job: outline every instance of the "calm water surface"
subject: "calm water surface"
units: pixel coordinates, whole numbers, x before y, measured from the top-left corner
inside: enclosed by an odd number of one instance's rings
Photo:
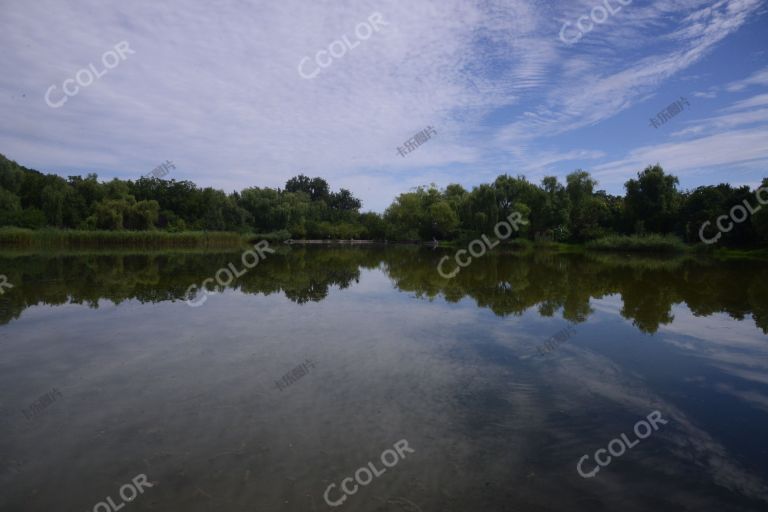
[[[240,253],[114,254],[41,256],[4,254],[0,270],[14,286],[0,297],[0,511],[91,511],[109,496],[120,507],[119,488],[141,473],[153,484],[121,511],[518,511],[768,511],[768,266],[763,262],[720,263],[708,260],[508,253],[499,250],[476,261],[452,280],[441,279],[435,268],[445,250],[404,248],[288,249],[273,255],[227,287],[213,290],[201,307],[189,307],[184,293],[231,262],[241,269]],[[414,450],[332,509],[322,495],[332,483],[331,500],[342,499],[341,482],[372,461],[381,472],[381,454],[402,439]],[[596,469],[595,452],[623,434],[636,443],[635,424],[657,410],[667,422],[587,479],[580,476],[576,466],[584,456],[583,472]],[[61,394],[31,417],[30,406],[54,388]],[[292,383],[281,379],[301,367]]]

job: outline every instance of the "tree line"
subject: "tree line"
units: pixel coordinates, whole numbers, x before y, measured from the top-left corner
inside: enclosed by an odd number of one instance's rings
[[[700,227],[707,221],[711,223],[703,233],[709,238],[717,232],[715,220],[746,200],[757,210],[756,191],[747,186],[737,187],[724,183],[680,191],[678,178],[665,172],[660,165],[651,165],[626,182],[624,197],[597,190],[597,181],[586,171],[578,170],[566,176],[564,184],[554,176],[545,177],[538,185],[521,176],[500,175],[493,181],[468,190],[456,183],[441,189],[433,185],[415,188],[396,197],[383,214],[360,211],[362,204],[348,189],[331,190],[327,180],[299,175],[287,181],[284,188],[252,187],[228,194],[210,187],[202,188],[192,182],[142,177],[136,180],[99,181],[97,175],[61,177],[26,168],[0,155],[0,225],[34,229],[47,228],[95,230],[162,230],[174,232],[190,230],[230,231],[270,234],[278,238],[409,240],[464,240],[493,232],[494,225],[514,211],[521,213],[528,224],[515,236],[564,242],[583,242],[615,234],[628,235],[662,234],[676,236],[688,243],[698,243]],[[738,223],[719,240],[720,244],[734,246],[756,246],[768,243],[768,208],[761,208],[743,223]],[[768,187],[768,177],[761,186]]]

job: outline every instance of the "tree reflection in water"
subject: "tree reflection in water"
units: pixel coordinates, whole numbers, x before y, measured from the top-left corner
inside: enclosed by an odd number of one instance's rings
[[[227,286],[247,294],[282,294],[295,303],[319,302],[326,298],[331,287],[343,290],[358,283],[362,270],[381,268],[399,290],[430,300],[441,297],[452,303],[468,297],[499,316],[520,315],[533,306],[542,316],[552,316],[562,307],[562,317],[576,323],[585,321],[591,314],[590,300],[618,294],[622,301],[621,314],[643,332],[654,333],[659,327],[672,322],[672,306],[684,302],[697,317],[725,313],[740,320],[751,314],[758,328],[768,334],[768,292],[764,284],[768,275],[768,265],[751,261],[725,262],[693,257],[661,258],[598,254],[563,255],[549,252],[515,252],[499,249],[474,262],[453,279],[443,279],[436,270],[437,263],[447,251],[403,246],[389,247],[315,248],[285,248],[261,264],[257,272],[250,272]],[[0,323],[4,324],[19,316],[27,307],[38,305],[86,304],[96,309],[101,298],[117,303],[132,299],[145,303],[180,300],[189,286],[231,261],[232,253],[161,252],[129,254],[61,254],[52,256],[5,253],[0,259],[0,268],[16,286],[7,292],[0,304]],[[223,287],[215,285],[210,289],[222,291]]]

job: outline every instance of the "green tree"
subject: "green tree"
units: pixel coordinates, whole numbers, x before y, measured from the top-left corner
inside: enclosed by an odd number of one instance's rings
[[[680,205],[680,194],[677,189],[678,181],[677,177],[665,174],[661,166],[657,165],[648,167],[638,175],[638,180],[632,179],[626,182],[625,212],[630,225],[636,233],[652,232],[657,233],[670,233],[674,230]]]
[[[20,198],[13,193],[0,186],[0,226],[14,225],[18,225],[20,215],[22,211]]]
[[[757,240],[764,243],[768,243],[768,204],[766,205],[762,205],[759,211],[752,215],[751,222]],[[765,189],[757,197],[754,193],[750,199],[750,204],[755,205],[760,204],[759,198],[768,198],[768,178],[764,178],[760,186],[755,192],[761,189]]]
[[[434,237],[442,239],[450,239],[455,235],[460,223],[458,215],[451,207],[450,203],[444,200],[441,200],[434,203],[430,206],[428,220],[431,225]]]
[[[606,234],[606,230],[601,226],[600,221],[604,218],[608,208],[606,202],[594,196],[594,188],[597,183],[588,172],[578,170],[566,176],[566,191],[571,204],[570,217],[570,230],[574,240],[581,241],[592,239]]]
[[[387,238],[395,240],[415,240],[420,238],[420,230],[424,223],[425,216],[422,207],[422,196],[424,193],[422,189],[417,189],[417,191],[400,194],[390,206],[386,210],[384,214],[384,219],[387,225]]]
[[[311,201],[327,200],[329,195],[329,185],[324,179],[317,177],[311,179],[303,174],[297,176],[290,179],[286,182],[285,191],[295,193],[302,192],[307,194]]]
[[[569,223],[571,206],[570,198],[564,186],[560,184],[557,178],[553,176],[547,176],[542,181],[542,188],[546,197],[544,205],[540,213],[542,218],[542,222],[548,231],[552,233],[552,238],[557,241],[565,241],[570,235]]]

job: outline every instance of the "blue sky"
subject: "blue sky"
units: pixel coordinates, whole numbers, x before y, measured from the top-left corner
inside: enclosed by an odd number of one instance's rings
[[[620,1],[453,0],[413,2],[361,1],[201,2],[4,0],[0,16],[0,152],[28,167],[65,176],[95,172],[102,178],[137,179],[167,159],[177,166],[166,178],[184,179],[230,191],[250,186],[279,186],[296,173],[325,177],[334,189],[345,186],[363,200],[365,210],[382,211],[397,194],[419,185],[460,183],[469,188],[503,173],[522,174],[537,183],[546,175],[564,176],[578,168],[590,171],[604,190],[622,195],[624,182],[648,165],[657,162],[680,179],[682,189],[723,182],[756,186],[768,173],[768,10],[765,0],[622,0],[626,5],[599,24],[582,17],[582,27],[594,26],[576,42],[567,43],[559,37],[566,22],[565,39],[572,41],[580,31],[574,25],[582,15],[602,19],[601,4],[617,10]],[[68,98],[62,93],[63,83],[91,64],[101,76]],[[652,128],[650,119],[682,96],[691,105],[659,128]],[[438,134],[403,158],[396,148],[428,125]],[[324,69],[316,64],[317,53],[345,36],[354,48],[333,47],[338,56]],[[111,69],[106,69],[101,57],[124,40],[132,50]],[[354,30],[363,22],[373,28],[369,37],[358,38]],[[44,96],[53,85],[52,103],[67,99],[60,107],[50,108]],[[301,61],[306,74],[319,70],[311,79],[299,75]]]

